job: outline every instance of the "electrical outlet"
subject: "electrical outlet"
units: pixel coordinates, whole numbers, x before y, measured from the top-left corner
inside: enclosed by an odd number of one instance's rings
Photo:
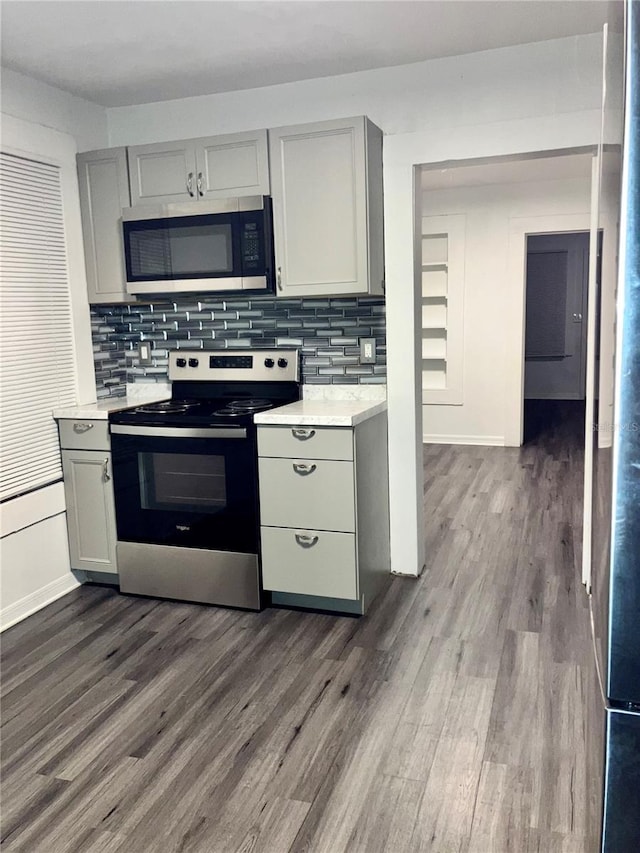
[[[138,356],[140,365],[147,366],[152,364],[151,343],[147,341],[142,341],[138,343]]]
[[[360,338],[360,364],[374,364],[376,361],[376,342],[375,338]]]

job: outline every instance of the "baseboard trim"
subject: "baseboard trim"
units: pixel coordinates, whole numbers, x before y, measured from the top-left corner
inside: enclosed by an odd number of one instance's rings
[[[28,595],[0,611],[0,633],[9,628],[81,585],[74,576],[69,574],[55,580],[35,592]]]
[[[423,443],[428,444],[444,444],[463,445],[486,446],[505,446],[505,436],[459,435],[423,434]]]

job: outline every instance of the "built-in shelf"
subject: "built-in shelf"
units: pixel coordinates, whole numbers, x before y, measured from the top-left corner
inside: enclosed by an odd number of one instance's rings
[[[446,338],[442,337],[443,338],[423,338],[422,343],[422,356],[423,360],[436,360],[446,361]]]
[[[431,268],[422,267],[422,297],[446,296],[448,291],[448,276],[446,268],[444,269],[440,266]]]
[[[462,401],[462,366],[463,344],[462,302],[464,283],[464,247],[465,215],[423,216],[421,242],[422,376],[423,402],[427,404],[445,404],[460,405]]]
[[[446,363],[445,359],[422,359],[422,371],[423,391],[442,390],[447,388]]]
[[[440,234],[426,234],[422,236],[422,265],[439,264],[446,264],[449,258],[448,251],[448,233]]]
[[[422,308],[422,329],[436,329],[440,328],[447,329],[447,304],[433,302],[427,304],[423,303]]]

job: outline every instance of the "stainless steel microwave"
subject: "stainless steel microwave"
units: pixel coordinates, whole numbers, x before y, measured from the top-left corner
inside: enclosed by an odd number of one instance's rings
[[[274,291],[274,256],[271,205],[271,198],[267,196],[250,196],[187,203],[132,207],[122,210],[123,242],[128,293],[139,295],[190,292],[218,292],[242,290],[268,292]]]

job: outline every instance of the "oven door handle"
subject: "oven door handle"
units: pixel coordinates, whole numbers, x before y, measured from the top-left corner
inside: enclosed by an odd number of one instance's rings
[[[204,438],[247,439],[247,429],[238,427],[232,428],[202,427],[161,427],[112,424],[110,430],[112,434],[117,434],[158,438]]]

